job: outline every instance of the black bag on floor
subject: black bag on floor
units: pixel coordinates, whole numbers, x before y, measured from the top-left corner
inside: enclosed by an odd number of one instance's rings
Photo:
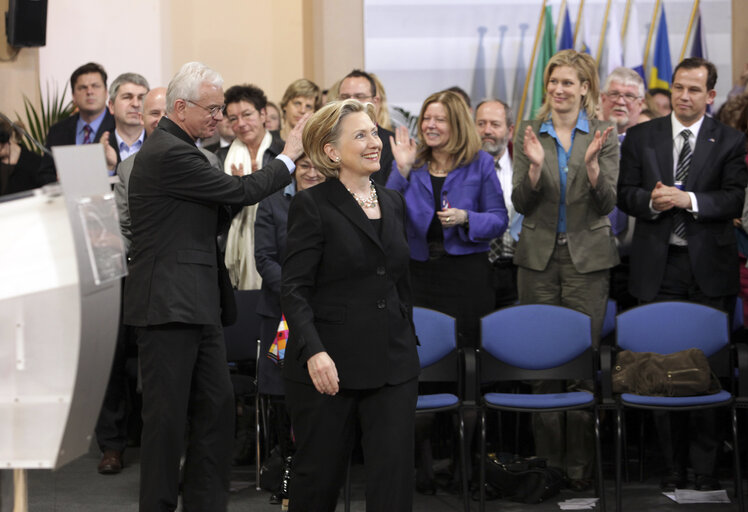
[[[533,457],[529,458],[519,458],[503,452],[497,455],[489,454],[486,461],[486,483],[495,489],[501,497],[514,501],[530,504],[539,503],[558,494],[564,485],[564,479],[562,471],[558,468],[548,467],[544,458]]]

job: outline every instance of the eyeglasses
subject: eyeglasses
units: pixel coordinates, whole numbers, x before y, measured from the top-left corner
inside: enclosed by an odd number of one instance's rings
[[[608,97],[615,102],[622,98],[628,103],[632,103],[641,97],[630,93],[625,94],[618,91],[609,91],[604,93]]]
[[[234,123],[241,117],[245,123],[250,121],[249,120],[259,111],[255,110],[246,110],[237,116],[229,116],[228,119],[229,123]]]
[[[186,102],[190,103],[199,107],[208,112],[212,118],[216,118],[219,114],[224,114],[226,105],[222,105],[206,107],[195,102],[191,100],[185,99]]]
[[[359,94],[352,95],[346,94],[341,94],[340,97],[341,100],[354,99],[355,99],[361,102],[368,99],[373,99],[373,96],[369,95]]]

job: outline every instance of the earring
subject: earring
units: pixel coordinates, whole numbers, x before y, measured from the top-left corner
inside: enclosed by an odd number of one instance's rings
[[[339,163],[340,161],[340,157],[337,157],[335,160],[336,163]]]

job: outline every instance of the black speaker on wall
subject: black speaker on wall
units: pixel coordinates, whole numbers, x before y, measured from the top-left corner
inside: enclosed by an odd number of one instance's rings
[[[8,43],[14,47],[35,47],[44,46],[46,42],[47,0],[9,0],[9,7],[6,16],[6,28]]]

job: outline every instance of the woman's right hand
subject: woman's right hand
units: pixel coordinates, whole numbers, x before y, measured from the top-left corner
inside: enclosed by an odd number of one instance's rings
[[[407,180],[410,171],[415,162],[416,156],[416,143],[410,136],[407,128],[403,126],[399,126],[396,130],[395,137],[390,136],[390,143],[393,156],[397,164],[400,174]]]
[[[339,380],[337,370],[335,364],[327,352],[319,352],[307,360],[307,367],[313,383],[317,391],[323,394],[334,395],[339,391]]]
[[[532,187],[535,188],[539,180],[543,161],[544,159],[544,150],[532,128],[528,125],[526,128],[524,136],[523,147],[524,152],[530,162],[530,166],[528,173]]]

